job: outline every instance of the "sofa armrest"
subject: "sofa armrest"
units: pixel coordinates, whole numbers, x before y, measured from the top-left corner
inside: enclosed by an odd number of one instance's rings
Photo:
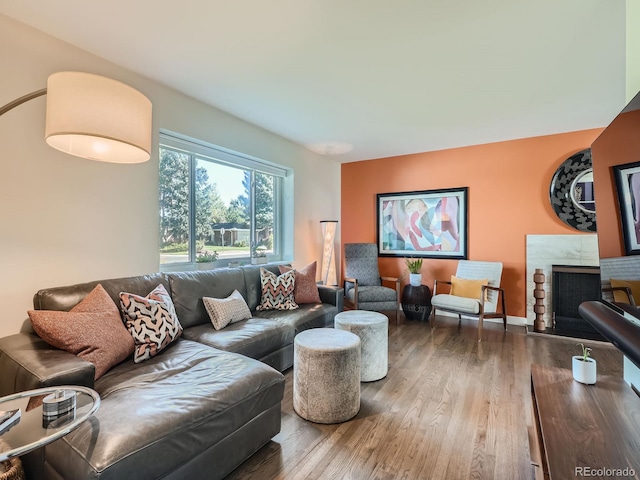
[[[339,312],[343,311],[344,303],[344,289],[338,286],[318,285],[318,289],[320,298],[323,303],[331,304],[337,307]]]
[[[92,388],[94,383],[95,367],[92,363],[86,361],[70,353],[51,346],[34,334],[21,333],[1,338],[0,339],[0,395],[4,395],[44,387],[60,385],[78,385]]]

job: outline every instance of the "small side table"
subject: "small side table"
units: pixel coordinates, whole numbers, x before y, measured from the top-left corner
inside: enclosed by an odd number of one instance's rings
[[[427,285],[414,286],[407,284],[403,290],[401,298],[402,307],[405,317],[410,320],[415,320],[424,321],[428,320],[432,308],[431,303],[432,293]]]
[[[46,445],[66,435],[75,429],[98,409],[100,404],[100,395],[92,389],[86,387],[65,385],[63,386],[49,387],[17,393],[0,398],[0,410],[21,409],[20,421],[8,430],[0,435],[0,439],[8,445],[8,450],[0,451],[0,462],[19,456]],[[56,392],[58,390],[74,391],[76,395],[76,407],[73,414],[64,415],[47,426],[43,426],[41,401],[45,396]]]

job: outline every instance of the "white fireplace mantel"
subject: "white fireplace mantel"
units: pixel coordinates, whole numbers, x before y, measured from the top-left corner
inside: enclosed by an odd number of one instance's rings
[[[551,273],[552,265],[566,265],[599,266],[599,255],[596,234],[576,234],[574,235],[526,235],[526,242],[527,280],[526,284],[527,292],[527,324],[533,324],[535,317],[533,310],[535,300],[533,293],[535,286],[533,276],[536,269],[542,269],[545,276],[545,281],[544,285],[545,295],[544,301],[545,309],[544,319],[547,327],[551,327]]]

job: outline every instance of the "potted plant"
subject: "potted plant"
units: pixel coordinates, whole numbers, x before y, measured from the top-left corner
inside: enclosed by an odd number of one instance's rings
[[[255,265],[258,264],[266,264],[267,262],[267,249],[264,245],[260,245],[254,249],[251,261],[251,263]]]
[[[214,264],[218,258],[219,255],[217,251],[212,251],[204,250],[196,256],[196,261],[199,270],[203,270],[212,269]]]
[[[582,355],[572,356],[572,364],[573,378],[577,381],[584,384],[595,384],[597,375],[597,365],[595,359],[590,357],[591,348],[585,346],[584,344],[580,343],[582,350]]]
[[[421,277],[422,279],[421,271],[423,259],[419,258],[417,259],[411,258],[407,258],[405,261],[407,267],[410,273],[409,276],[411,286],[420,286],[422,282]]]

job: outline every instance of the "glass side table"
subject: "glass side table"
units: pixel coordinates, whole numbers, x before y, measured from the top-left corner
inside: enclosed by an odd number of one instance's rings
[[[21,409],[21,416],[19,422],[0,435],[0,439],[5,446],[0,453],[0,462],[24,454],[48,444],[68,434],[93,415],[100,405],[100,395],[92,389],[85,387],[67,385],[63,386],[50,387],[21,392],[0,398],[0,410],[6,410]],[[42,399],[48,395],[53,394],[59,390],[72,391],[76,397],[76,407],[74,412],[63,415],[43,426],[43,414]]]

